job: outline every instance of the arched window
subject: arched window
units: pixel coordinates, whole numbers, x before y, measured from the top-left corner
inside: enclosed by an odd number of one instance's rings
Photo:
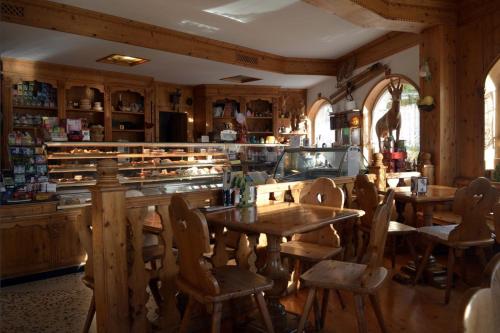
[[[412,160],[417,159],[420,147],[420,116],[417,104],[419,97],[418,91],[410,84],[403,84],[403,91],[401,95],[400,108],[401,123],[400,134],[400,140],[404,140],[408,156],[408,160]],[[372,148],[374,152],[379,152],[378,140],[375,128],[377,121],[392,107],[392,99],[387,87],[382,92],[375,105],[372,112],[372,121],[371,136]]]
[[[375,130],[377,121],[389,111],[392,105],[392,99],[388,89],[390,83],[390,79],[386,78],[373,87],[366,99],[363,108],[363,150],[369,160],[375,152],[379,152],[379,147],[378,138]],[[415,85],[411,83],[409,79],[401,76],[401,82],[403,85],[403,89],[400,102],[400,113],[401,119],[400,140],[404,140],[405,147],[408,155],[407,160],[412,161],[417,159],[420,148],[420,112],[417,106],[417,102],[419,98],[419,93]],[[395,130],[393,135],[395,136]]]
[[[497,90],[497,87],[500,82],[500,61],[498,61],[489,72],[484,85],[484,166],[486,170],[490,170],[495,169],[496,164],[494,159],[500,157],[500,153],[498,152],[499,148],[496,144],[496,133],[500,127],[497,123],[500,119],[496,116],[498,107],[498,100],[500,91]]]
[[[319,148],[324,145],[330,148],[335,141],[335,131],[330,129],[330,114],[332,110],[331,104],[325,103],[320,106],[313,120],[314,122],[314,136],[315,142]]]

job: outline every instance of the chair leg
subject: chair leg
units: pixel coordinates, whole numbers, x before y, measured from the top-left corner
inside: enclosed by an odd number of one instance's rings
[[[270,315],[267,306],[266,302],[262,293],[263,292],[259,292],[255,294],[255,297],[262,317],[268,333],[274,333],[274,330]]]
[[[481,264],[483,269],[485,268],[488,262],[486,256],[485,250],[484,247],[477,247],[476,249],[476,253],[479,258]],[[500,236],[500,235],[498,236],[499,238]]]
[[[415,263],[416,265],[418,261],[418,257],[414,246],[414,240],[413,235],[408,235],[404,237],[405,241],[407,244],[409,252]]]
[[[364,310],[364,305],[363,296],[361,295],[354,295],[356,313],[358,325],[358,332],[361,333],[366,333],[367,331],[367,325]]]
[[[222,302],[217,302],[213,304],[212,320],[211,325],[211,333],[219,333],[221,328],[222,307]]]
[[[321,329],[325,327],[324,326],[326,318],[327,311],[329,298],[329,289],[324,289],[323,292],[321,310],[321,318],[320,327]]]
[[[90,329],[95,313],[95,297],[93,293],[92,296],[88,311],[85,321],[83,331],[84,333],[88,333]]]
[[[453,282],[453,277],[454,269],[455,257],[454,250],[451,246],[449,249],[448,255],[447,276],[447,282],[445,294],[445,304],[448,304],[451,294],[451,290]]]
[[[298,331],[296,332],[301,333],[304,331],[304,330],[311,308],[312,307],[316,292],[316,288],[310,288],[305,304],[303,312],[299,322]]]
[[[396,251],[397,241],[397,237],[393,235],[392,237],[391,235],[391,266],[393,270],[395,268],[396,260]]]
[[[300,289],[300,277],[302,268],[302,264],[301,260],[297,259],[295,261],[294,278],[295,288],[295,293],[297,296]]]
[[[178,333],[183,333],[188,331],[190,318],[196,301],[195,301],[194,297],[190,296],[189,295],[188,302],[188,303],[183,315],[180,328]]]
[[[420,263],[419,262],[418,267],[415,278],[412,285],[416,285],[416,284],[420,279],[423,272],[434,247],[434,243],[433,242],[429,242]],[[417,265],[417,261],[415,264]]]
[[[377,318],[379,324],[382,332],[384,333],[388,332],[386,327],[385,324],[383,317],[379,300],[377,294],[372,294],[374,295],[369,295],[370,300]]]
[[[319,301],[318,303],[317,293],[314,294],[313,305],[314,310],[315,328],[318,332],[319,331],[321,327],[321,320],[320,315],[321,317],[321,311],[319,307]]]
[[[154,300],[158,307],[159,308],[161,308],[162,304],[162,299],[158,286],[158,282],[155,278],[155,280],[150,280],[149,283],[149,287]]]
[[[339,290],[335,290],[337,297],[341,306],[342,310],[345,310],[346,306],[341,294]]]

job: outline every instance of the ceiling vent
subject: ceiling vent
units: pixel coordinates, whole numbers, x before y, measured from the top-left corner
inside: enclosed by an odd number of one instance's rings
[[[228,77],[220,79],[220,80],[235,83],[245,83],[257,81],[261,80],[263,79],[251,77],[243,75],[238,75],[236,76]]]
[[[24,7],[15,5],[11,3],[6,2],[2,2],[0,8],[0,12],[2,16],[24,17]]]
[[[251,55],[240,53],[236,53],[236,61],[243,64],[250,65],[257,65],[258,63],[258,57]]]
[[[105,57],[97,60],[95,61],[103,63],[119,65],[123,66],[130,67],[142,64],[150,61],[147,59],[135,57],[124,55],[116,54],[112,54],[110,55]]]

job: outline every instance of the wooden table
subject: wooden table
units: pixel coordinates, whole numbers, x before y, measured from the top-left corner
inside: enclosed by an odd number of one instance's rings
[[[335,224],[348,220],[353,220],[363,215],[364,211],[349,209],[342,209],[295,203],[285,203],[281,202],[246,208],[237,208],[205,214],[208,224],[216,230],[216,244],[213,262],[216,266],[223,265],[227,262],[223,233],[224,228],[246,234],[249,239],[250,249],[253,253],[258,235],[262,233],[267,235],[267,254],[266,263],[261,273],[274,281],[273,289],[267,293],[268,304],[276,331],[279,332],[288,331],[289,325],[286,312],[279,299],[286,289],[289,278],[289,273],[282,265],[280,253],[280,244],[283,237],[288,237],[298,233],[303,233],[319,229],[326,225]],[[255,265],[255,253],[248,256],[250,270],[256,271]],[[291,328],[296,329],[296,324],[292,324]]]
[[[427,193],[418,195],[411,193],[409,186],[403,187],[398,187],[394,188],[395,192],[395,199],[397,203],[398,219],[399,222],[404,222],[404,216],[403,214],[405,205],[408,203],[412,204],[414,215],[414,220],[415,226],[417,226],[416,213],[419,208],[422,208],[423,214],[424,225],[428,226],[432,225],[432,221],[433,209],[435,205],[444,203],[453,202],[457,188],[439,185],[429,185]]]
[[[423,226],[432,226],[433,210],[435,205],[452,202],[454,199],[457,188],[439,185],[429,185],[427,193],[417,195],[411,193],[410,187],[398,187],[394,188],[395,192],[396,208],[398,212],[398,222],[404,222],[404,209],[407,203],[411,204],[413,208],[413,219],[416,227],[420,227],[417,220],[417,210],[421,208],[423,211]],[[440,288],[444,288],[445,284],[445,276],[446,272],[444,268],[436,262],[435,258],[431,256],[425,269],[426,274],[424,275],[430,278],[426,280],[430,285]],[[397,275],[397,279],[407,282],[412,280],[412,276],[416,273],[416,264],[411,262],[401,269],[409,275]]]

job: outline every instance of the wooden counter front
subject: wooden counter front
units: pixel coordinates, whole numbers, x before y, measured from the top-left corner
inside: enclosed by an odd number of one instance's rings
[[[62,268],[80,265],[85,259],[86,255],[82,247],[78,236],[77,223],[82,216],[82,210],[78,209],[60,211],[56,210],[56,201],[46,203],[34,203],[0,206],[0,278],[3,279],[44,272]]]

